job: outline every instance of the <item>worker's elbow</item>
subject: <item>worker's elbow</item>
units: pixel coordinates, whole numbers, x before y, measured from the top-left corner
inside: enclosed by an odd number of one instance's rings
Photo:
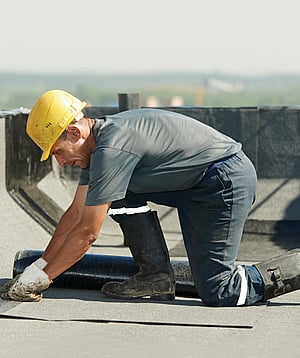
[[[97,239],[98,237],[95,233],[87,232],[81,236],[80,245],[84,251],[87,251]]]
[[[92,233],[91,233],[87,235],[86,238],[86,245],[89,247],[97,240],[98,236],[96,234]]]
[[[83,225],[80,221],[77,225],[73,238],[74,239],[76,240],[76,244],[74,241],[78,248],[78,245],[82,250],[87,251],[97,239],[98,237],[98,232],[93,231],[89,225]]]

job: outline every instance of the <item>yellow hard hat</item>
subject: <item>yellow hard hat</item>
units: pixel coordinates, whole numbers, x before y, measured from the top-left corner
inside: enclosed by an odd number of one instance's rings
[[[26,131],[29,136],[43,151],[41,158],[41,161],[46,160],[49,156],[52,147],[64,131],[80,112],[85,107],[86,103],[81,101],[67,92],[60,90],[50,90],[52,91],[45,92],[38,100],[33,107],[27,120]]]

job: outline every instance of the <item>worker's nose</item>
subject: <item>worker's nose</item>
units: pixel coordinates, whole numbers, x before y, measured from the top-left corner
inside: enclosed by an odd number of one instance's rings
[[[58,156],[55,156],[55,158],[60,166],[63,167],[66,163],[66,161],[62,158]]]

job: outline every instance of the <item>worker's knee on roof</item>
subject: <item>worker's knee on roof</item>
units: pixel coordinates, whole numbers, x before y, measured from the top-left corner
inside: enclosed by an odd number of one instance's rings
[[[208,282],[208,280],[203,280],[200,282],[196,283],[196,288],[200,298],[204,304],[208,306],[219,307],[225,307],[225,306],[229,307],[236,306],[237,304],[239,294],[234,290],[230,290],[226,285],[223,280]]]

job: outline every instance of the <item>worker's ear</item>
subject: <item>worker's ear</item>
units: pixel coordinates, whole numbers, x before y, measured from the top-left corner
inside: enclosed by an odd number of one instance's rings
[[[75,142],[79,139],[81,138],[81,133],[80,128],[79,128],[75,125],[69,125],[67,129],[68,137],[70,140]]]

